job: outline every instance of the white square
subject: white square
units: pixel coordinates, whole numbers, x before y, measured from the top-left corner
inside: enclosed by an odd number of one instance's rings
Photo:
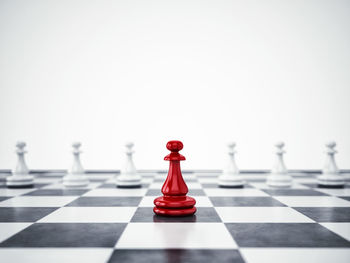
[[[59,207],[64,206],[69,203],[78,198],[78,196],[19,196],[9,199],[8,199],[0,203],[0,207]]]
[[[297,183],[302,184],[300,183],[309,184],[317,184],[317,178],[311,177],[309,178],[294,178],[294,181]]]
[[[262,180],[266,180],[267,174],[241,174],[241,175],[243,178],[244,179],[250,180],[255,179]]]
[[[114,184],[116,183],[116,180],[117,176],[116,175],[110,178],[106,181],[103,183]]]
[[[198,171],[194,173],[194,176],[199,177],[197,178],[203,177],[201,178],[206,177],[218,177],[221,173],[222,175],[222,171],[218,171],[206,172],[200,172]]]
[[[350,202],[336,197],[328,196],[274,196],[274,198],[286,205],[292,207],[350,207]]]
[[[235,223],[291,223],[307,223],[314,222],[313,220],[298,212],[291,208],[287,207],[215,207],[217,212],[223,221],[223,222],[228,223],[230,222]]]
[[[147,249],[162,248],[188,248],[217,249],[232,249],[238,247],[223,223],[218,223],[129,223],[123,233],[116,245],[116,248],[128,248],[139,249],[143,248]]]
[[[313,262],[322,263],[328,263],[332,262],[341,263],[348,263],[350,256],[350,249],[324,248],[241,248],[240,251],[247,263],[269,263],[273,262],[294,263],[315,263]]]
[[[152,182],[149,187],[149,189],[161,189],[164,183],[165,182]]]
[[[317,191],[320,192],[334,196],[350,196],[350,188],[336,189],[328,189],[318,188]]]
[[[45,223],[74,223],[72,222],[81,223],[104,223],[129,222],[136,210],[136,207],[63,207],[53,212],[40,220],[38,222]]]
[[[167,174],[157,174],[154,178],[154,179],[159,180],[163,180],[163,182],[166,180],[167,176]]]
[[[43,177],[45,178],[37,178],[33,179],[35,180],[35,183],[42,184],[50,184],[57,183],[61,181],[61,179],[55,178],[47,178]]]
[[[187,180],[196,180],[197,178],[197,176],[193,174],[182,173],[184,181],[187,183]]]
[[[198,178],[198,181],[203,184],[216,184],[218,183],[218,179],[216,178]]]
[[[335,233],[350,241],[350,223],[346,223],[341,222],[337,223],[319,223],[330,230]]]
[[[107,248],[0,248],[0,253],[1,263],[12,263],[16,262],[35,263],[67,263],[71,262],[98,263],[103,263],[107,262],[113,251],[113,249]]]
[[[208,197],[204,196],[192,196],[196,201],[196,207],[213,207],[213,205]],[[154,207],[154,202],[153,204],[154,199],[158,197],[159,196],[144,196],[139,205],[139,207]]]
[[[109,179],[115,176],[111,175],[111,174],[92,173],[94,174],[88,173],[90,174],[86,174],[89,180],[90,179],[105,180]]]
[[[106,197],[125,196],[144,196],[146,193],[148,189],[142,188],[129,189],[117,188],[97,188],[99,189],[94,189],[84,194],[83,196],[89,196]]]
[[[153,178],[142,178],[142,184],[150,184],[155,180]]]
[[[204,189],[204,192],[209,196],[242,196],[240,197],[249,196],[269,196],[269,195],[262,191],[258,189],[247,188],[239,189],[234,188],[230,189],[222,188],[207,188],[209,189]]]
[[[16,196],[21,195],[37,190],[36,188],[22,189],[8,189],[4,188],[6,189],[0,189],[0,196]]]
[[[142,177],[141,180],[141,184],[151,184],[154,180],[154,178],[152,177]],[[112,184],[116,184],[116,180],[119,175],[117,176],[116,176],[112,178],[111,178],[107,181],[104,183]]]
[[[8,238],[21,231],[31,225],[33,223],[0,223],[0,242],[2,242]]]

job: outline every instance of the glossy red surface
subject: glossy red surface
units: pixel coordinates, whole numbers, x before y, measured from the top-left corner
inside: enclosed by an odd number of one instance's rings
[[[183,209],[164,209],[156,207],[154,207],[153,210],[156,214],[164,216],[187,216],[192,215],[196,212],[196,208],[195,207]]]
[[[194,198],[187,196],[188,190],[187,186],[182,176],[180,165],[180,161],[185,160],[185,157],[178,153],[183,147],[182,142],[178,141],[168,141],[166,148],[172,152],[163,159],[170,161],[168,175],[164,184],[163,185],[161,190],[164,196],[159,197],[154,200],[155,206],[153,210],[156,214],[160,215],[169,216],[183,216],[195,214],[196,210],[194,206],[196,202]]]

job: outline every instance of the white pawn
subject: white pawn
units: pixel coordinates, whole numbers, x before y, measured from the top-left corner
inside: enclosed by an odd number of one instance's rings
[[[234,148],[235,148],[236,144],[232,142],[227,145],[228,147],[228,162],[226,168],[225,170],[224,168],[223,174],[219,176],[219,180],[218,183],[220,187],[224,187],[233,188],[243,187],[244,183],[241,176],[238,168],[235,161],[235,156],[234,156],[236,152]]]
[[[121,171],[121,173],[116,179],[116,183],[117,187],[126,188],[132,188],[141,187],[141,181],[142,179],[140,175],[138,174],[133,161],[132,156],[134,152],[132,148],[133,148],[134,144],[131,142],[129,142],[125,144],[126,150],[126,162],[124,167]]]
[[[341,175],[335,161],[335,157],[333,156],[338,152],[334,149],[336,145],[335,141],[331,141],[325,144],[327,149],[326,150],[327,157],[325,165],[322,172],[322,175],[318,176],[318,184],[320,187],[335,188],[343,187],[345,184],[345,179],[343,175]]]
[[[66,187],[74,187],[72,188],[79,187],[84,187],[88,186],[89,182],[81,163],[80,158],[81,150],[80,152],[81,143],[79,142],[74,142],[72,145],[73,149],[72,153],[73,153],[74,158],[72,167],[68,174],[64,176],[63,181],[63,185]]]
[[[7,181],[6,183],[9,188],[18,188],[33,187],[34,181],[34,177],[31,175],[29,175],[29,170],[25,162],[24,154],[28,152],[24,149],[27,143],[20,141],[16,144],[17,149],[16,151],[18,158],[17,164],[15,169],[12,171],[12,175],[8,177],[7,176]]]
[[[285,153],[284,148],[283,150],[285,144],[282,142],[278,142],[275,144],[276,150],[276,160],[275,164],[267,178],[267,183],[269,186],[281,188],[286,188],[291,186],[292,184],[292,177],[289,175],[283,159],[283,154]]]

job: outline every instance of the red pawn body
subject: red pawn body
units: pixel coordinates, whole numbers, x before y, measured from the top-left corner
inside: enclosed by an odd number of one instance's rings
[[[195,204],[196,202],[194,198],[187,196],[188,190],[187,186],[182,176],[180,165],[180,161],[185,160],[185,157],[178,153],[183,147],[182,142],[178,141],[169,141],[166,148],[172,152],[163,159],[170,161],[169,170],[168,175],[162,189],[163,196],[156,198],[154,201],[155,206],[153,210],[156,214],[166,216],[185,216],[194,214],[196,211]]]

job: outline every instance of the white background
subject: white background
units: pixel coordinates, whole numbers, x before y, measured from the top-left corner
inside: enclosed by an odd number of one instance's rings
[[[41,0],[0,0],[0,168],[12,168],[16,161],[14,144],[18,140],[25,140],[28,145],[27,165],[33,169],[69,168],[71,162],[70,145],[73,140],[82,140],[84,153],[82,159],[84,167],[92,169],[117,169],[121,167],[123,156],[123,142],[133,140],[136,144],[135,162],[138,168],[167,168],[163,158],[167,153],[165,145],[170,138],[184,141],[183,153],[188,159],[182,164],[186,169],[223,168],[227,140],[236,140],[238,148],[237,163],[241,169],[271,168],[273,158],[273,143],[278,140],[286,141],[286,165],[292,169],[322,168],[324,160],[324,143],[328,140],[337,140],[339,153],[336,158],[341,169],[350,167],[350,1],[328,0],[263,0],[256,1],[202,0],[109,0],[98,1],[76,0],[53,1]]]

